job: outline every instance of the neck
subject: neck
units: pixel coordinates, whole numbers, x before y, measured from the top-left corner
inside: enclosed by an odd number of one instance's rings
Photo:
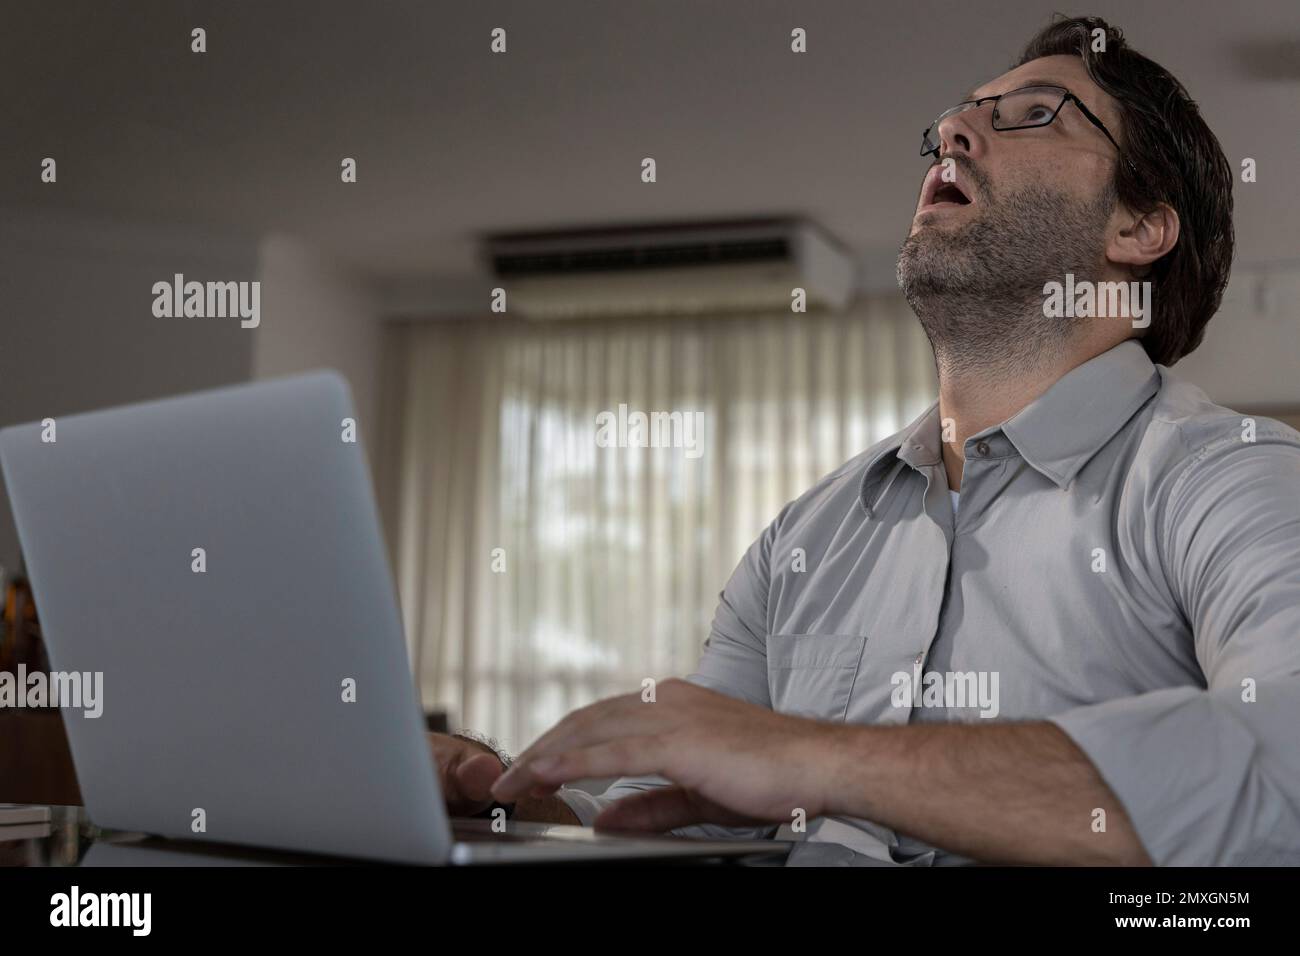
[[[1114,342],[1102,344],[1077,343],[1077,347],[1042,356],[1035,361],[1012,367],[1003,362],[1000,367],[973,367],[967,362],[947,362],[942,352],[935,351],[939,383],[939,409],[943,439],[942,454],[950,489],[960,491],[964,465],[964,444],[968,438],[988,428],[1005,422],[1043,394],[1066,373],[1113,346]]]

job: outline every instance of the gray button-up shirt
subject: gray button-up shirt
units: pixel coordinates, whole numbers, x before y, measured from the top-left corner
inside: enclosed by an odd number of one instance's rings
[[[833,721],[884,725],[933,720],[1052,720],[1083,749],[1123,804],[1151,858],[1159,864],[1300,863],[1300,434],[1271,419],[1253,420],[1211,403],[1201,391],[1154,365],[1132,339],[1076,368],[1014,417],[967,439],[959,509],[954,517],[942,458],[938,406],[834,472],[785,508],[747,552],[725,588],[694,681],[761,706]],[[807,841],[792,861],[935,864],[965,862],[864,819],[826,818],[807,822]],[[599,797],[566,788],[561,795],[585,824],[612,798],[664,783],[661,778],[621,779]],[[717,835],[721,827],[683,830]]]

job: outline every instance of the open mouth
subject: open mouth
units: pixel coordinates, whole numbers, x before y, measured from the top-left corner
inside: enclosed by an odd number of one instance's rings
[[[955,183],[943,183],[936,189],[931,204],[939,204],[948,203],[962,205],[970,205],[970,200]]]
[[[944,171],[949,168],[942,165],[936,165],[929,171],[924,184],[920,207],[920,211],[942,206],[963,206],[973,204],[972,195],[957,181],[949,182],[944,180]]]

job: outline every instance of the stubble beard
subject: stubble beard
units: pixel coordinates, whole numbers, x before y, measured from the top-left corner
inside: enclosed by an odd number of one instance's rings
[[[898,257],[897,274],[900,287],[931,342],[940,374],[954,379],[1005,378],[1049,365],[1065,353],[1080,330],[1071,320],[1044,317],[1044,284],[1072,272],[1077,280],[1097,281],[1103,260],[1102,236],[1116,199],[1112,188],[1086,202],[1038,183],[1007,196],[993,193],[979,173],[962,164],[969,177],[981,186],[973,220],[955,228],[927,223],[905,239]]]

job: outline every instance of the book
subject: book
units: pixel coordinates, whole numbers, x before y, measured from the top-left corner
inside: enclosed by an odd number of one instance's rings
[[[51,818],[50,808],[46,806],[38,806],[0,803],[0,826],[12,826],[22,824],[48,823]]]

